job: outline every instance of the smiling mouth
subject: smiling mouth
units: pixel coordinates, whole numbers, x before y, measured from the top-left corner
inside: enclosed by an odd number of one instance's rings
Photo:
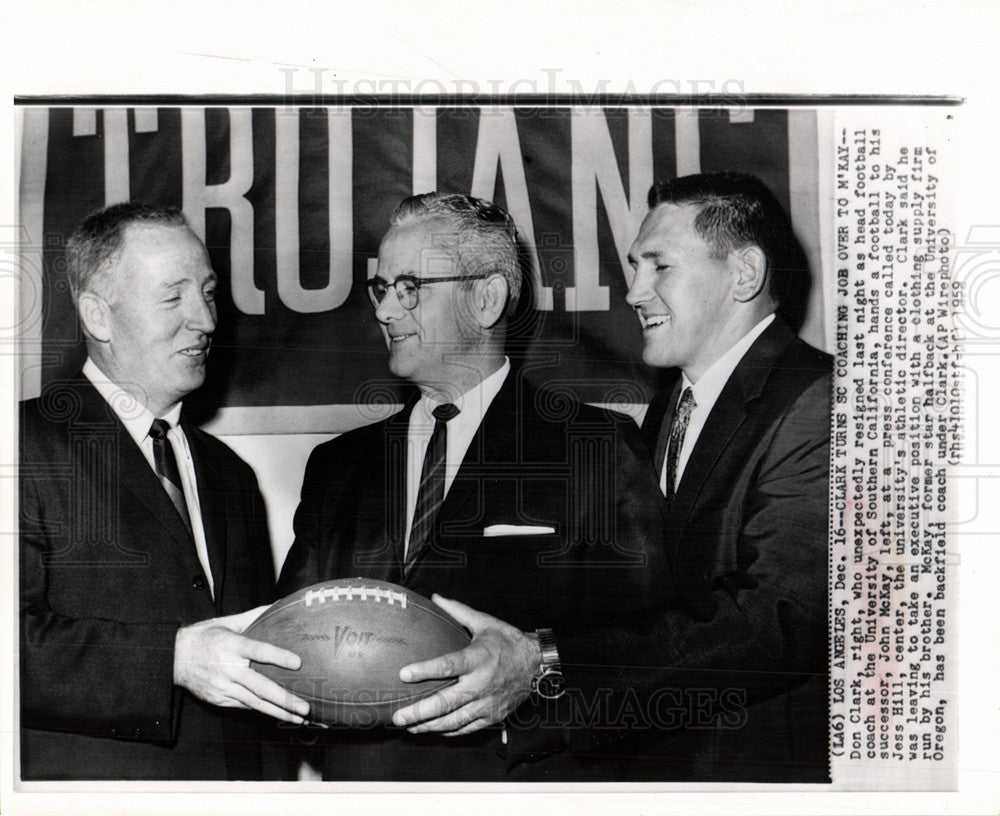
[[[391,344],[397,344],[402,342],[411,337],[416,335],[412,333],[408,333],[410,334],[389,335],[389,339]]]
[[[641,312],[639,315],[643,330],[651,329],[667,323],[671,321],[671,317],[666,314],[643,315]]]
[[[194,346],[182,349],[178,353],[186,357],[196,359],[206,357],[209,349],[208,343],[204,345]]]

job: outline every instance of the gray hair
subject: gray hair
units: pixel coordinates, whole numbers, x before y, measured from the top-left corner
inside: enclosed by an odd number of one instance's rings
[[[459,273],[468,275],[496,273],[501,274],[507,282],[508,292],[507,313],[513,312],[520,297],[522,276],[518,258],[516,225],[510,215],[497,204],[467,195],[429,192],[406,198],[397,206],[390,217],[390,226],[398,227],[440,219],[449,221],[455,225],[458,238],[453,242],[443,241],[440,245],[451,252],[458,266]]]

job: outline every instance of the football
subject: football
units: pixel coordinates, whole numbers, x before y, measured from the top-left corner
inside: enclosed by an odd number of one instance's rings
[[[329,725],[365,728],[391,723],[391,713],[455,682],[451,679],[403,683],[397,674],[403,666],[462,649],[472,641],[464,628],[443,610],[424,597],[398,585],[370,579],[354,578],[319,583],[294,593],[271,605],[243,632],[247,637],[275,644],[301,656],[301,669],[292,671],[265,664],[251,663],[254,669],[312,704],[311,720]]]

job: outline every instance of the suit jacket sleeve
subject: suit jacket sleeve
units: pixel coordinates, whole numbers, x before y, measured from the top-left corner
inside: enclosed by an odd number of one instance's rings
[[[169,740],[174,732],[176,715],[173,675],[174,642],[179,623],[134,623],[91,618],[70,618],[52,611],[47,600],[49,560],[54,549],[44,530],[46,511],[35,476],[22,472],[20,484],[21,520],[20,547],[20,686],[22,725],[26,727],[75,732],[96,736],[141,733],[145,738]],[[101,580],[98,573],[82,580]],[[86,570],[86,565],[63,568]]]
[[[679,697],[705,689],[730,694],[735,707],[774,694],[811,672],[822,671],[826,645],[826,579],[829,458],[829,377],[816,380],[786,411],[767,440],[746,496],[736,509],[737,537],[734,557],[724,558],[724,567],[704,576],[704,586],[676,587],[681,602],[591,630],[565,629],[556,633],[569,687],[578,687],[586,700],[602,690],[612,690],[620,702],[626,693],[646,702],[644,712],[653,719],[658,708],[649,704],[655,695],[666,695],[665,708]],[[679,540],[680,560],[686,546],[698,549],[703,542]]]
[[[333,509],[328,506],[334,501],[334,497],[327,488],[331,472],[330,456],[326,453],[334,443],[318,446],[310,455],[305,469],[300,499],[293,521],[294,540],[280,572],[276,594],[281,597],[330,577],[322,574],[320,563],[322,546],[326,538],[323,532],[324,520]]]

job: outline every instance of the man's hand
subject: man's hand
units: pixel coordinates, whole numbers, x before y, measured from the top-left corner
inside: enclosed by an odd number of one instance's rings
[[[450,736],[472,733],[502,720],[529,696],[531,681],[540,663],[541,654],[536,635],[525,633],[500,620],[475,610],[457,601],[445,599],[435,594],[432,600],[473,632],[472,644],[462,650],[403,667],[398,675],[405,682],[458,677],[458,682],[393,714],[393,724],[407,727],[411,733],[441,731]]]
[[[293,670],[298,670],[302,662],[298,655],[276,646],[245,637],[241,634],[267,606],[262,606],[243,613],[204,621],[179,629],[175,641],[174,666],[174,683],[187,689],[201,699],[215,705],[253,709],[278,719],[302,725],[310,709],[309,704],[249,667],[251,660]]]

